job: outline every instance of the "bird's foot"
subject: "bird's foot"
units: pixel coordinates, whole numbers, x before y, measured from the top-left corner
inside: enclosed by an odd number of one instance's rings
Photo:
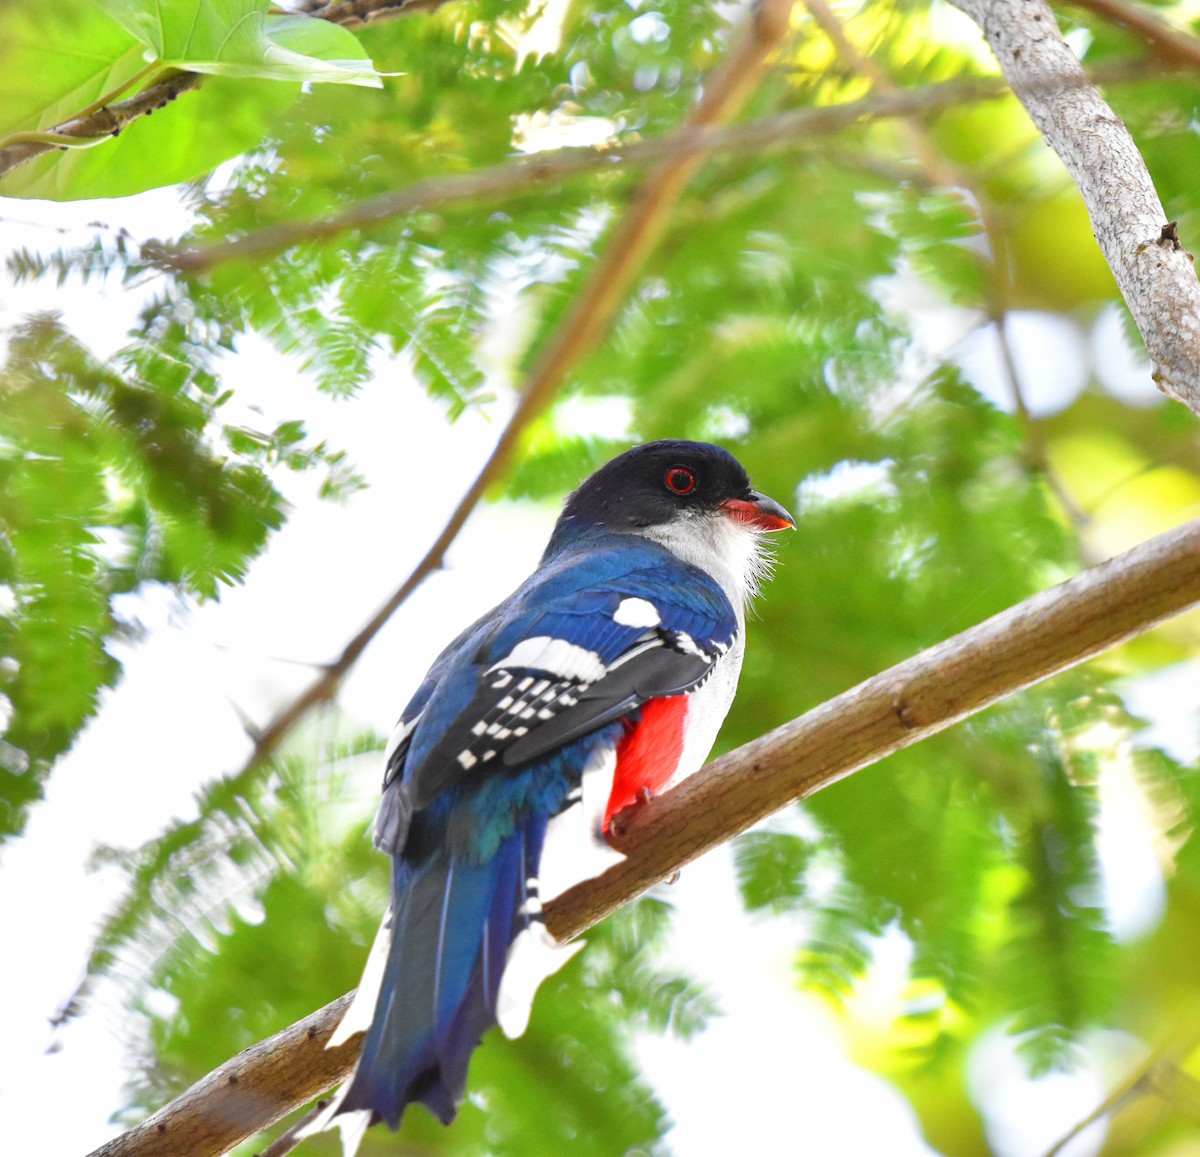
[[[605,835],[608,842],[614,847],[618,847],[618,842],[627,834],[629,822],[642,808],[654,798],[654,793],[645,787],[638,789],[634,802],[621,809],[611,817]]]

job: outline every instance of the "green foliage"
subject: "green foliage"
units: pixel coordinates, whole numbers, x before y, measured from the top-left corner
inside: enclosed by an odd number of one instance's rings
[[[816,849],[812,842],[792,833],[772,831],[754,831],[740,838],[735,845],[738,880],[747,911],[768,909],[777,913],[793,909],[806,897],[805,874]]]
[[[3,835],[16,832],[53,759],[64,751],[95,707],[99,690],[114,681],[119,668],[104,646],[120,629],[112,600],[146,582],[174,582],[201,595],[214,595],[219,583],[235,580],[281,518],[280,499],[267,477],[254,461],[216,455],[204,436],[214,382],[203,366],[164,356],[162,350],[133,346],[113,369],[100,364],[52,318],[32,318],[12,335],[0,390],[5,449],[0,464],[0,523],[4,531],[0,564],[11,610],[3,621],[6,696],[9,713],[0,783]]]
[[[634,198],[640,174],[622,148],[672,131],[724,56],[732,35],[719,10],[595,0],[516,11],[499,0],[470,0],[367,25],[357,49],[340,28],[275,16],[258,0],[161,5],[118,0],[101,6],[20,4],[5,18],[0,133],[54,125],[152,65],[207,70],[204,85],[111,142],[34,161],[0,186],[23,195],[108,196],[196,177],[181,193],[193,222],[178,239],[109,234],[12,251],[6,264],[13,283],[155,288],[122,350],[103,362],[56,320],[32,318],[11,331],[0,390],[0,636],[7,726],[0,782],[8,834],[119,671],[108,646],[123,630],[118,597],[159,581],[201,599],[240,579],[287,513],[275,486],[279,470],[319,470],[326,495],[350,496],[365,480],[298,412],[253,425],[231,418],[220,366],[250,339],[265,338],[301,376],[350,405],[373,377],[413,378],[453,419],[505,396],[549,343]],[[573,368],[563,401],[524,431],[515,464],[492,497],[554,501],[633,437],[713,437],[737,451],[761,489],[797,507],[799,531],[775,545],[780,565],[749,626],[750,655],[722,745],[740,743],[1200,508],[1200,461],[1193,418],[1179,407],[1137,407],[1106,391],[1101,364],[1079,398],[1053,413],[1013,416],[985,401],[954,362],[953,335],[1008,310],[1038,308],[1081,333],[1116,293],[1080,203],[1015,100],[963,101],[917,124],[878,118],[832,133],[711,155],[680,200],[603,347]],[[1200,655],[1197,625],[1184,620],[814,795],[799,814],[738,840],[735,866],[745,907],[794,929],[797,999],[820,999],[842,1020],[854,1055],[909,1096],[931,1142],[947,1153],[979,1151],[983,1130],[964,1075],[975,1042],[998,1026],[1017,1035],[1032,1074],[1073,1066],[1099,1027],[1154,1043],[1194,1015],[1194,961],[1200,946],[1200,774],[1153,743],[1123,702],[1128,682]],[[104,853],[129,872],[129,892],[99,935],[84,996],[116,977],[135,1065],[127,1113],[132,1119],[246,1046],[354,984],[384,902],[383,860],[370,849],[357,770],[377,746],[366,740],[330,752],[294,748],[273,765],[209,786],[196,816],[138,850]],[[449,1131],[414,1112],[400,1144],[446,1153],[666,1152],[667,1117],[629,1056],[636,1032],[701,1033],[720,997],[663,960],[670,909],[645,899],[589,934],[590,948],[544,989],[528,1036],[487,1040],[472,1065],[469,1103]],[[589,176],[445,203],[426,184],[420,208],[185,278],[162,255],[328,217],[377,197],[583,141],[604,141],[613,165]],[[1193,132],[1194,80],[1150,69],[1111,90],[1186,238],[1200,176]],[[840,12],[850,37],[904,87],[969,78],[981,67],[968,50],[941,38],[944,10],[882,2]],[[1117,783],[1139,802],[1166,883],[1163,917],[1139,939],[1114,928],[1101,872],[1106,793]],[[747,119],[856,99],[871,87],[797,8],[793,36],[746,111]],[[906,950],[905,980],[886,1024],[858,1007],[887,943]],[[1059,14],[1089,40],[1086,62],[1128,62],[1141,51],[1132,33],[1089,15]],[[1167,1112],[1128,1151],[1163,1153],[1183,1118]],[[388,82],[376,88],[279,83],[280,79],[371,81],[366,52]],[[365,1152],[389,1152],[391,1137],[370,1135]],[[399,673],[397,695],[421,673]]]

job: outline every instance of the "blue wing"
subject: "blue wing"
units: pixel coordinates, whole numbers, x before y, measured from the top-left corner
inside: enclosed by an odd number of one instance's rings
[[[457,780],[477,774],[494,761],[506,768],[519,768],[632,711],[649,699],[695,688],[735,640],[738,624],[731,604],[715,581],[658,545],[639,537],[597,534],[587,550],[573,550],[563,565],[543,568],[494,614],[461,637],[436,663],[420,693],[420,713],[395,774],[401,773],[411,808],[424,807]]]

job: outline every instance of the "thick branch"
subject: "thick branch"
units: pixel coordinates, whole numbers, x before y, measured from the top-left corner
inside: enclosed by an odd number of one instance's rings
[[[547,406],[571,369],[587,356],[604,335],[647,256],[662,231],[684,187],[704,157],[694,150],[661,163],[638,191],[630,209],[614,229],[604,250],[526,379],[517,407],[482,470],[460,501],[433,545],[407,578],[354,637],[333,662],[258,735],[246,769],[270,757],[294,725],[314,706],[331,699],[344,676],[390,617],[428,575],[441,566],[447,550],[490,485],[505,473],[526,428]],[[753,89],[768,55],[785,31],[792,0],[760,0],[687,123],[693,127],[705,126],[735,114]]]
[[[573,937],[684,865],[779,810],[896,751],[920,741],[1049,676],[1068,669],[1200,603],[1200,519],[1151,540],[1023,602],[869,680],[711,764],[671,792],[639,809],[624,828],[622,847],[627,860],[546,905],[547,926],[560,940]]]
[[[1064,40],[1045,0],[950,0],[979,24],[1011,87],[1046,140],[1062,160],[1080,190],[1097,239],[1146,345],[1158,387],[1200,414],[1200,289],[1192,259],[1176,238],[1142,158],[1127,129],[1087,78]]]
[[[885,672],[715,762],[633,815],[622,837],[627,859],[601,876],[573,888],[546,906],[547,925],[560,940],[573,937],[695,858],[771,814],[1042,679],[1073,666],[1200,603],[1200,520],[1158,537],[1031,598]],[[348,995],[227,1063],[130,1133],[98,1149],[91,1157],[208,1157],[242,1140],[343,1080],[353,1067],[359,1038],[330,1053],[319,1052],[349,999]]]
[[[178,1098],[134,1128],[96,1149],[89,1157],[213,1157],[224,1152],[340,1082],[356,1061],[362,1038],[357,1035],[333,1050],[324,1046],[352,999],[353,991],[271,1037],[248,1048],[203,1078]]]

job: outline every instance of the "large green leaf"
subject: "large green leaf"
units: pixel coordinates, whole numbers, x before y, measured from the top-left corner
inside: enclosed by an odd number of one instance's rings
[[[354,84],[378,87],[382,82],[358,41],[348,30],[327,21],[269,14],[270,0],[100,0],[103,7],[120,26],[147,47],[143,57],[147,63],[205,73],[237,77]]]

